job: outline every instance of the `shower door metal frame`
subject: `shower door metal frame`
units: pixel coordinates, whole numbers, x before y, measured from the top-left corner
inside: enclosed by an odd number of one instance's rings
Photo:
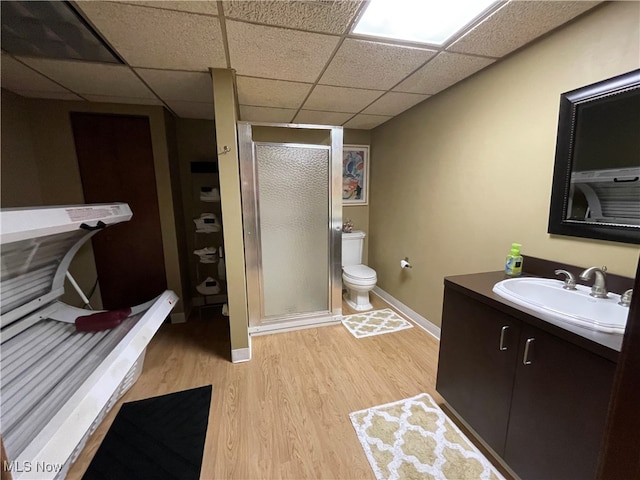
[[[237,122],[238,135],[243,220],[249,320],[249,332],[253,334],[271,331],[301,328],[323,324],[339,322],[342,311],[341,253],[342,245],[342,159],[343,128],[320,125]],[[329,242],[328,271],[328,310],[322,311],[265,317],[264,312],[260,226],[256,153],[256,144],[327,149],[329,154],[328,177],[328,216],[327,233]],[[330,133],[330,145],[271,142],[253,142],[253,126],[284,128],[324,130]]]

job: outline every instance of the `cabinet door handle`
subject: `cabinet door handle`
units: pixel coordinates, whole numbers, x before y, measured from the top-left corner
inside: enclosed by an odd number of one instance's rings
[[[504,343],[505,341],[506,332],[509,328],[509,326],[503,326],[501,329],[500,339],[499,348],[500,351],[504,351],[507,350],[507,345],[506,347]]]
[[[526,341],[525,345],[525,349],[523,359],[523,364],[526,365],[531,365],[533,362],[529,358],[530,352],[530,348],[533,343],[535,340],[535,338],[528,338]]]

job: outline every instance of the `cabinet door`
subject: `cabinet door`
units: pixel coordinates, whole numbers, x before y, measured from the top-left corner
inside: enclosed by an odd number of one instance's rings
[[[523,326],[520,349],[504,458],[511,468],[523,479],[585,479],[595,478],[597,462],[615,370],[616,364],[530,326]],[[525,351],[527,340],[530,346],[525,359]]]
[[[455,291],[450,289],[445,289],[438,370],[436,389],[443,397],[476,431],[498,454],[503,455],[513,382],[516,367],[517,349],[519,334],[519,321]]]

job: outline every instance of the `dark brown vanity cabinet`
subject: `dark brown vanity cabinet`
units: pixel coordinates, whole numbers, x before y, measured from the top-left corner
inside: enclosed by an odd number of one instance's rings
[[[495,310],[450,289],[445,289],[438,369],[436,389],[464,420],[465,419],[494,451],[502,456],[504,452],[505,436],[507,429],[516,364],[520,322],[505,315],[497,315]]]
[[[436,388],[447,402],[522,479],[583,479],[595,478],[597,461],[615,369],[614,362],[575,345],[451,288],[445,288],[438,374]]]

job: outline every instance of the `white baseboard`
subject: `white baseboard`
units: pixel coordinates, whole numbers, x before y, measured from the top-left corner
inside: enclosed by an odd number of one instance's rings
[[[251,360],[251,348],[242,348],[240,349],[235,349],[231,351],[232,359],[232,363],[239,363],[246,362]]]
[[[441,329],[413,310],[377,286],[372,291],[372,292],[395,308],[423,329],[439,340]]]
[[[248,339],[249,346],[246,348],[232,349],[231,354],[231,358],[233,363],[239,363],[246,362],[251,360],[251,336],[249,336]]]

